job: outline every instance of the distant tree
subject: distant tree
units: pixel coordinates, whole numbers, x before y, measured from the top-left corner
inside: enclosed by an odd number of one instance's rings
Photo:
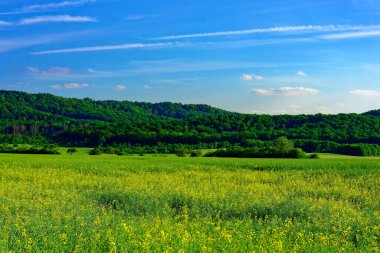
[[[67,153],[71,155],[75,153],[77,153],[77,149],[75,148],[69,148],[67,151]]]
[[[316,153],[314,153],[310,155],[309,158],[312,159],[319,159],[320,158],[318,154]]]
[[[285,137],[280,137],[274,141],[274,146],[277,152],[281,154],[285,154],[294,149],[294,144],[289,140]]]
[[[100,149],[99,148],[95,148],[93,149],[88,153],[91,155],[101,155],[102,153]]]
[[[191,157],[201,157],[202,155],[202,151],[200,150],[193,150],[190,154]]]
[[[187,151],[185,147],[186,146],[180,145],[178,148],[177,152],[176,153],[177,156],[180,157],[185,157],[187,155]]]

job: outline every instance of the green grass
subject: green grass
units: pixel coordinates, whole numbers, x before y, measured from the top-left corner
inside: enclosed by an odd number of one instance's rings
[[[115,155],[89,156],[81,149],[77,155],[22,155],[0,154],[0,252],[163,252],[218,252],[379,252],[380,242],[380,159],[323,155],[316,160],[189,158],[143,156],[131,156],[119,157]]]

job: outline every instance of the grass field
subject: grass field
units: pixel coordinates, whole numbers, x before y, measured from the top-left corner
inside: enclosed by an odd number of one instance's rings
[[[322,159],[316,160],[225,159],[208,158],[146,157],[88,156],[84,150],[76,155],[20,155],[0,154],[0,252],[218,252],[380,252],[380,159],[322,155]]]

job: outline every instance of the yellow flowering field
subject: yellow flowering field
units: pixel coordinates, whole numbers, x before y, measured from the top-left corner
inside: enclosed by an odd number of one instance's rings
[[[371,158],[326,157],[318,160],[242,159],[113,156],[63,155],[57,156],[0,154],[0,252],[380,252],[380,160]]]

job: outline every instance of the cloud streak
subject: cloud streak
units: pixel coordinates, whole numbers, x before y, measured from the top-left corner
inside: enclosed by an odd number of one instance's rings
[[[305,77],[306,75],[306,73],[302,71],[298,71],[297,74],[297,76]]]
[[[353,90],[349,92],[352,95],[354,95],[366,97],[380,97],[380,91],[372,90],[366,90],[356,89],[358,90]]]
[[[317,25],[308,25],[304,26],[291,26],[277,27],[263,28],[243,30],[228,31],[216,32],[200,33],[179,35],[164,36],[155,39],[161,40],[184,39],[194,38],[211,37],[223,36],[246,35],[250,34],[271,33],[289,33],[300,32],[304,33],[317,32],[324,32],[349,31],[358,30],[375,29],[380,28],[380,25],[374,26],[356,26],[334,25],[329,25],[325,26]]]
[[[349,39],[358,38],[373,37],[380,36],[380,30],[371,30],[367,31],[363,31],[346,33],[341,33],[329,34],[323,35],[319,37],[320,39],[329,40]]]
[[[74,1],[63,1],[54,3],[38,4],[28,5],[17,9],[13,11],[0,13],[0,15],[11,15],[18,14],[31,13],[44,12],[61,9],[63,8],[79,6],[84,5],[90,3],[99,2],[96,0],[78,0]]]
[[[54,3],[41,4],[37,4],[33,5],[25,6],[16,10],[16,11],[25,12],[29,12],[34,11],[32,12],[39,11],[44,11],[49,10],[62,8],[69,7],[78,6],[83,5],[88,3],[97,2],[94,0],[78,0],[76,1],[65,1]]]
[[[49,75],[64,75],[69,74],[73,71],[69,68],[61,67],[52,67],[45,69],[41,69],[34,67],[29,66],[26,69],[27,72],[32,74]]]
[[[316,89],[305,87],[279,87],[281,88],[261,89],[251,89],[251,93],[258,95],[269,96],[298,96],[315,95],[319,93],[320,93],[320,91]]]
[[[38,24],[43,23],[54,23],[61,22],[65,23],[72,22],[94,22],[98,21],[94,18],[86,16],[81,16],[61,15],[54,15],[52,16],[38,16],[29,18],[25,18],[15,22],[0,21],[0,27],[3,26],[22,26]]]
[[[265,78],[263,77],[258,75],[252,74],[246,74],[242,75],[240,79],[244,81],[257,81],[262,80]]]
[[[117,85],[113,88],[118,91],[122,91],[128,88],[124,85]]]
[[[52,85],[51,88],[54,89],[76,89],[89,88],[90,86],[89,84],[83,83],[85,84],[71,83],[67,83],[69,84],[59,85]]]
[[[66,23],[71,22],[96,22],[97,20],[91,17],[85,16],[81,16],[61,15],[58,15],[54,16],[40,16],[29,18],[25,18],[14,24],[23,26],[24,25],[30,25],[42,23],[62,22]]]
[[[155,48],[159,48],[176,47],[184,46],[187,44],[181,43],[177,43],[172,42],[168,43],[158,43],[144,44],[140,43],[132,44],[110,45],[104,46],[94,46],[84,47],[74,48],[62,49],[52,50],[42,51],[31,53],[34,55],[61,54],[66,53],[94,52],[101,51],[105,51],[133,49]]]
[[[25,48],[38,45],[48,44],[53,42],[62,41],[66,41],[75,38],[79,36],[83,36],[83,34],[88,34],[88,32],[84,31],[79,31],[81,32],[76,32],[57,34],[49,34],[41,36],[36,36],[20,38],[0,39],[0,53],[8,52],[13,50]]]

